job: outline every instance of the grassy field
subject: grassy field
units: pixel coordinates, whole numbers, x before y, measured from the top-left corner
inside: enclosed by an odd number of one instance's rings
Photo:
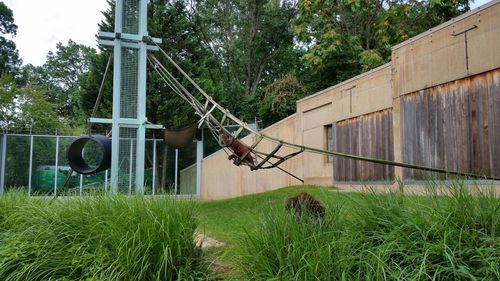
[[[433,191],[432,185],[427,196],[408,196],[395,193],[382,195],[371,193],[337,193],[324,188],[304,187],[293,187],[234,199],[200,203],[198,214],[200,225],[207,234],[230,244],[224,249],[216,251],[216,255],[222,255],[233,270],[224,276],[228,279],[253,280],[500,280],[500,200],[493,194],[471,194],[468,187],[460,183],[454,183],[447,187],[452,196],[442,196]],[[310,192],[324,204],[327,210],[326,220],[319,222],[306,217],[298,218],[284,211],[285,199],[301,191]]]
[[[82,198],[46,199],[29,198],[24,194],[14,192],[0,198],[0,280],[278,280],[500,280],[500,199],[493,194],[470,194],[469,187],[456,181],[448,186],[450,197],[437,194],[432,187],[426,196],[411,196],[399,194],[343,193],[332,189],[309,186],[296,186],[238,198],[206,202],[176,201],[167,198],[151,199],[139,196],[90,196]],[[303,191],[310,193],[326,207],[325,220],[319,220],[294,216],[284,209],[286,199]],[[225,247],[203,251],[194,244],[193,236],[198,231],[226,243]]]
[[[232,199],[221,200],[200,202],[198,206],[198,217],[200,230],[217,239],[225,241],[230,244],[234,244],[236,238],[240,235],[244,234],[246,230],[252,229],[260,220],[262,216],[278,210],[284,209],[286,199],[302,191],[307,192],[324,202],[328,204],[340,204],[349,207],[353,204],[355,199],[360,197],[358,194],[352,194],[347,196],[343,194],[331,192],[332,188],[324,188],[309,186],[294,186],[280,189],[264,193],[250,195]]]

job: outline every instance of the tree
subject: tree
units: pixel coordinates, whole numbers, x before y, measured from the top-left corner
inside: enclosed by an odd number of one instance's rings
[[[8,75],[3,75],[0,79],[0,125],[2,129],[7,130],[28,132],[26,131],[37,132],[52,132],[57,129],[61,130],[68,128],[57,115],[55,111],[57,106],[47,100],[47,93],[43,88],[33,85],[18,87],[14,79]]]
[[[219,95],[223,105],[241,117],[249,119],[254,118],[258,101],[258,93],[275,80],[281,78],[299,65],[300,51],[294,48],[294,37],[291,23],[296,13],[296,1],[257,0],[247,1],[238,0],[224,1],[205,0],[196,2],[195,15],[199,21],[205,47],[211,51],[213,59],[216,64],[213,76],[218,77],[219,83],[224,92]]]
[[[17,87],[15,82],[13,78],[9,75],[0,75],[0,128],[7,129],[11,127],[15,121],[15,97],[17,94]]]
[[[26,85],[30,84],[45,88],[48,95],[48,101],[57,105],[56,111],[59,116],[67,119],[68,122],[74,125],[80,123],[82,115],[79,102],[81,89],[80,82],[81,76],[89,71],[90,63],[91,59],[96,55],[95,49],[76,43],[70,39],[66,46],[61,43],[57,43],[55,52],[49,51],[47,55],[47,59],[44,65],[38,67],[28,64],[21,69],[21,80]]]
[[[259,109],[259,115],[265,126],[267,126],[280,120],[296,112],[296,101],[308,95],[309,91],[301,83],[294,74],[289,74],[275,81],[266,87],[261,99],[261,105]]]
[[[300,44],[305,51],[303,61],[309,71],[310,76],[308,83],[316,90],[321,89],[340,82],[389,61],[391,54],[391,47],[432,27],[459,15],[469,9],[468,0],[444,0],[440,1],[412,0],[345,0],[335,1],[313,0],[304,0],[299,2],[299,11],[294,26],[295,33]]]
[[[14,24],[14,20],[12,10],[7,7],[3,2],[0,2],[0,75],[4,73],[12,74],[12,75],[16,74],[22,62],[19,56],[18,51],[14,42],[7,38],[3,35],[8,35],[15,36],[17,32],[17,25]]]

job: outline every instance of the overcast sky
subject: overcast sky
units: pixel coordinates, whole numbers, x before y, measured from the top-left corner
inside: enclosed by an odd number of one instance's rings
[[[31,63],[35,65],[41,65],[45,62],[47,53],[56,50],[56,43],[61,42],[66,46],[69,39],[81,44],[93,47],[96,47],[96,40],[95,35],[98,29],[98,24],[103,18],[101,11],[107,9],[107,4],[105,0],[1,0],[13,11],[14,21],[18,28],[17,35],[13,38],[24,64]]]
[[[81,44],[93,47],[96,47],[96,42],[95,35],[98,29],[98,24],[103,18],[101,11],[107,9],[107,4],[105,0],[1,0],[14,12],[14,20],[18,27],[17,35],[13,39],[16,44],[24,64],[30,63],[38,66],[44,64],[48,51],[55,51],[57,42],[61,42],[66,46],[69,39]],[[477,0],[472,5],[472,9],[481,5],[491,0]]]

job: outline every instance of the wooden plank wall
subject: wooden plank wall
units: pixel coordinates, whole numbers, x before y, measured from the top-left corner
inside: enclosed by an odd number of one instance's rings
[[[332,124],[332,131],[333,135],[331,147],[334,151],[351,154],[382,159],[393,160],[393,134],[392,130],[393,126],[392,110],[388,109],[338,122]],[[347,182],[379,181],[394,180],[394,167],[338,157],[334,157],[333,162],[333,173],[334,181]]]
[[[402,148],[404,162],[452,170],[500,177],[500,68],[488,72],[436,86],[401,97]],[[403,175],[404,179],[422,180],[431,177],[442,179],[445,175],[436,175],[409,169],[403,169]]]

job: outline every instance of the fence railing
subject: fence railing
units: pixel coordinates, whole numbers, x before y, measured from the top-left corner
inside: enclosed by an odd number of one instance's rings
[[[12,189],[22,189],[30,195],[38,196],[79,196],[109,191],[110,175],[109,169],[92,175],[81,175],[74,172],[64,190],[62,185],[70,170],[66,155],[67,148],[75,136],[12,133],[0,133],[0,195]],[[165,146],[162,140],[156,139],[147,139],[145,145],[145,194],[149,195],[172,194],[180,194],[184,191],[200,191],[196,173],[187,173],[181,172],[187,168],[192,169],[192,165],[200,165],[203,151],[201,143],[194,142],[186,148],[180,149],[175,149]],[[85,148],[84,153],[84,159],[91,161],[99,157],[99,149]],[[133,193],[135,188],[120,187],[120,193]],[[183,188],[179,188],[182,180],[187,182],[182,182]],[[195,178],[186,178],[185,174]],[[186,185],[195,185],[187,188]]]

